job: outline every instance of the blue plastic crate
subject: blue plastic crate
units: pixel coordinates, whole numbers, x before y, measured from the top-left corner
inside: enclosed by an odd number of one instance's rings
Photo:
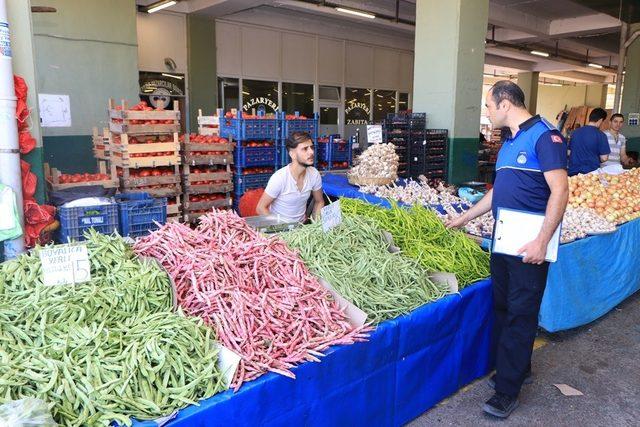
[[[243,118],[228,118],[220,117],[220,135],[227,138],[231,137],[235,140],[260,139],[276,139],[278,134],[278,119],[256,118],[249,119]],[[237,113],[241,115],[243,113]]]
[[[276,144],[269,147],[245,147],[239,142],[234,150],[234,162],[235,166],[241,168],[263,166],[276,166]]]
[[[316,156],[319,162],[325,162],[329,163],[334,162],[347,162],[351,163],[352,155],[352,145],[350,140],[346,140],[340,139],[339,135],[331,135],[328,142],[319,142],[316,146]]]
[[[122,236],[135,237],[141,236],[159,228],[158,224],[165,224],[167,215],[167,198],[153,198],[148,193],[140,192],[135,193],[124,193],[115,196],[117,201],[120,221],[120,233]]]
[[[277,169],[281,168],[287,165],[292,161],[287,150],[284,139],[278,142],[276,148],[276,162],[277,160],[276,167]],[[318,159],[317,144],[314,139],[314,166],[317,166]]]
[[[80,241],[85,240],[83,233],[93,227],[95,231],[105,234],[111,234],[117,232],[119,227],[118,214],[118,205],[114,203],[107,205],[76,207],[62,207],[58,208],[58,216],[60,223],[60,227],[56,237],[59,242],[64,243],[71,241]]]
[[[266,187],[269,180],[272,175],[271,173],[259,174],[252,174],[244,175],[236,173],[234,176],[234,192],[236,196],[235,200],[239,199],[239,197],[247,191],[253,189]]]
[[[310,134],[314,141],[316,141],[318,136],[318,129],[319,117],[318,113],[315,113],[313,118],[287,120],[285,114],[281,113],[279,117],[281,130],[280,137],[282,140],[286,140],[293,132],[306,132]],[[298,116],[297,111],[295,116]]]

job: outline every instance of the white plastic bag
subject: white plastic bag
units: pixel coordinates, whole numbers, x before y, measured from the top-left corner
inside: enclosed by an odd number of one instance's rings
[[[43,400],[32,398],[27,398],[19,400],[11,401],[0,406],[0,426],[7,427],[53,427],[58,425],[53,419],[49,411],[47,404]]]

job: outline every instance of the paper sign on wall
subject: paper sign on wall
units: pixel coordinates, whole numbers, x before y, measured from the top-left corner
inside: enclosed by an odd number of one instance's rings
[[[382,127],[381,125],[367,125],[367,140],[369,144],[378,144],[383,142]]]
[[[336,201],[322,208],[321,213],[321,217],[323,229],[325,233],[329,231],[339,225],[342,221],[342,217],[340,205],[340,201]]]
[[[71,123],[70,100],[69,95],[45,94],[38,94],[39,105],[40,121],[42,127],[71,127]]]
[[[57,245],[50,248],[41,249],[39,254],[42,266],[43,282],[45,286],[54,286],[81,283],[91,280],[91,268],[86,245]]]

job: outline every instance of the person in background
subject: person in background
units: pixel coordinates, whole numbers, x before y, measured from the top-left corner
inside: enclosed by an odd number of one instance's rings
[[[626,137],[620,133],[620,131],[624,123],[624,115],[616,113],[611,116],[610,123],[610,128],[604,132],[607,138],[610,149],[610,153],[607,161],[601,166],[610,166],[614,165],[631,166],[632,159],[627,155],[626,148]]]
[[[589,121],[587,125],[575,130],[571,135],[569,143],[569,166],[568,170],[569,176],[580,174],[587,174],[600,168],[601,164],[607,161],[610,150],[606,135],[599,128],[608,115],[603,108],[595,108],[589,115]]]
[[[314,158],[313,140],[307,132],[295,132],[286,140],[286,148],[291,159],[291,163],[275,172],[269,180],[264,192],[257,205],[256,212],[260,215],[277,214],[291,221],[305,222],[307,203],[312,194],[314,204],[312,212],[312,217],[317,218],[324,205],[321,176],[317,169],[313,168]]]
[[[542,298],[545,289],[549,264],[545,259],[548,244],[563,217],[568,199],[567,158],[567,144],[557,129],[538,115],[533,116],[526,110],[524,93],[518,85],[507,80],[496,82],[486,95],[486,105],[491,122],[495,128],[505,128],[503,144],[497,159],[495,184],[478,203],[459,217],[447,222],[447,227],[462,227],[471,220],[491,210],[495,219],[499,208],[507,208],[545,215],[543,225],[536,238],[518,250],[523,257],[492,253],[490,264],[493,292],[494,328],[493,332],[496,358],[496,374],[490,378],[489,383],[496,391],[483,407],[484,412],[500,418],[507,418],[518,405],[518,397],[523,384],[531,381],[531,358],[538,325],[538,316]]]

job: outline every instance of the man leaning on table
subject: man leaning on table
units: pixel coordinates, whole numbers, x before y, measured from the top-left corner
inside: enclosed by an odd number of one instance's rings
[[[448,222],[448,227],[462,227],[469,221],[491,210],[495,219],[498,208],[508,208],[537,213],[544,213],[545,217],[542,228],[536,239],[528,243],[518,251],[524,257],[519,257],[493,253],[491,257],[491,276],[493,283],[494,315],[494,342],[496,346],[496,374],[488,381],[496,392],[483,406],[484,411],[494,416],[507,418],[518,405],[518,397],[523,383],[531,382],[531,357],[538,324],[538,315],[547,277],[549,265],[545,260],[547,246],[563,216],[568,198],[567,159],[567,144],[556,128],[537,115],[533,116],[527,111],[523,92],[516,84],[509,81],[498,81],[486,95],[486,104],[490,120],[495,128],[504,128],[503,145],[498,156],[494,187],[474,206],[463,215]]]

